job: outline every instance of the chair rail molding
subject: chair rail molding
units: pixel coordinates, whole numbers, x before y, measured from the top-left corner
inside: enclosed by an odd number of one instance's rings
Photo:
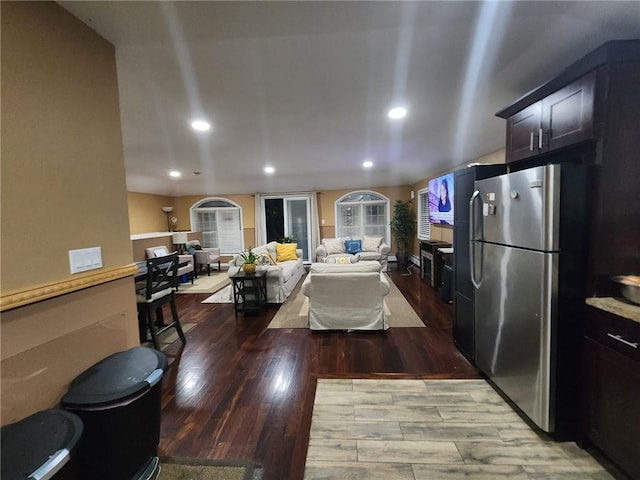
[[[130,276],[138,272],[138,267],[135,263],[122,266],[103,270],[76,278],[69,279],[31,287],[0,294],[0,311],[4,311],[34,303],[47,299],[95,286]]]

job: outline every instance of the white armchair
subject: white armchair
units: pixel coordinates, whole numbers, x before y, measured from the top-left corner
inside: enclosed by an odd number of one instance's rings
[[[384,297],[390,292],[390,286],[377,260],[343,265],[339,264],[317,263],[312,264],[310,270],[302,285],[302,293],[309,298],[309,329],[314,330],[386,330],[389,325],[384,313]]]
[[[178,255],[178,265],[177,276],[180,277],[186,274],[193,285],[194,282],[194,257],[191,255]],[[146,249],[147,258],[154,258],[169,255],[169,251],[165,245],[151,247]]]
[[[186,245],[188,250],[194,249],[193,252],[197,274],[206,264],[207,270],[207,275],[210,276],[210,269],[212,264],[217,264],[219,272],[221,269],[220,248],[210,247],[201,247],[199,240],[191,240]]]

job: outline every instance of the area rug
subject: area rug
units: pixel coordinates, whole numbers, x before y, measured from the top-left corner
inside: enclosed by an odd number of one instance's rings
[[[267,328],[308,328],[308,301],[306,296],[301,293],[302,279],[286,301],[280,307],[278,311]],[[390,328],[407,327],[425,327],[425,325],[415,312],[391,279],[387,275],[387,279],[390,285],[390,293],[384,298],[385,312]]]
[[[211,293],[215,292],[224,286],[230,283],[227,272],[225,270],[220,272],[212,272],[210,276],[205,275],[200,275],[198,278],[194,279],[194,284],[188,283],[180,284],[176,293],[181,294],[206,293]]]
[[[233,303],[231,291],[232,288],[231,285],[228,285],[223,288],[201,302],[202,303]]]
[[[194,459],[165,457],[160,459],[160,472],[155,480],[261,480],[263,477],[263,469],[252,462],[239,460],[218,460]]]

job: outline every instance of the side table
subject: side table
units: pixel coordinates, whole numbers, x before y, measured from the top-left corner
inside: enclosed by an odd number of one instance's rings
[[[247,273],[241,270],[234,275],[230,276],[233,286],[233,293],[235,317],[237,317],[239,312],[245,312],[249,311],[256,312],[260,312],[262,308],[266,303],[267,298],[266,289],[266,271],[262,270],[251,273]]]

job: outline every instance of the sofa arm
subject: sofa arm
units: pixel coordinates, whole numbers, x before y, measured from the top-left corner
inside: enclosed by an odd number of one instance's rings
[[[320,263],[324,262],[324,260],[327,256],[327,251],[324,245],[319,245],[316,249],[316,262]]]
[[[390,251],[390,246],[384,242],[383,242],[379,245],[378,250],[378,251],[381,255],[388,256],[388,255]]]
[[[189,263],[193,265],[194,261],[194,259],[192,255],[186,254],[181,254],[179,255],[178,256],[178,262],[179,264],[188,262]]]
[[[299,259],[303,259],[303,257],[304,253],[302,249],[296,249],[296,254]]]

